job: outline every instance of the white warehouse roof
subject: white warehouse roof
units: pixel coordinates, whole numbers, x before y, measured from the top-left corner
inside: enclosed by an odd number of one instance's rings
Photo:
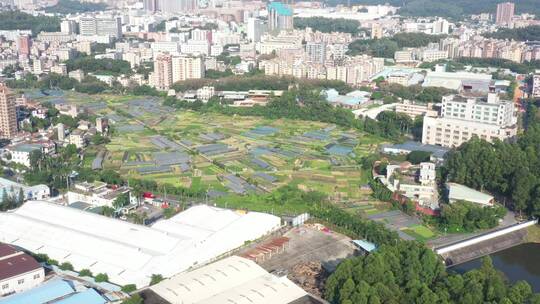
[[[288,304],[308,294],[285,277],[277,277],[268,273],[254,262],[237,256],[233,256],[189,272],[180,274],[150,287],[150,289],[163,298],[173,304],[220,304],[224,303],[249,304]]]
[[[280,227],[280,218],[272,215],[254,212],[242,214],[229,210],[202,205],[193,207],[167,220],[159,221],[151,227],[146,227],[129,223],[76,209],[40,201],[32,201],[25,204],[14,212],[0,213],[0,241],[22,247],[32,252],[43,253],[60,262],[69,261],[77,271],[86,268],[95,273],[107,273],[111,282],[123,285],[133,283],[140,287],[148,285],[152,274],[159,274],[169,277],[195,266],[207,263],[219,256],[243,245],[246,241],[256,239]]]

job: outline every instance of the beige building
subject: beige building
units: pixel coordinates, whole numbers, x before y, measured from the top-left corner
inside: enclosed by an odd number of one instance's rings
[[[424,104],[418,104],[409,100],[405,100],[400,103],[396,104],[395,113],[401,113],[405,114],[409,116],[413,119],[419,116],[425,116],[436,117],[438,116],[438,112],[432,108],[432,103]]]
[[[194,57],[182,56],[176,57],[176,56],[172,58],[172,82],[183,81],[189,79],[199,79],[204,77],[204,72],[205,72],[203,59],[200,57]]]
[[[4,83],[0,83],[0,138],[5,138],[10,139],[14,137],[17,132],[17,121],[15,101],[15,97],[10,91]]]
[[[168,54],[164,54],[162,55],[158,55],[154,62],[154,72],[150,76],[150,84],[154,87],[159,90],[168,90],[173,83],[172,56]]]
[[[514,105],[509,101],[500,101],[495,94],[491,94],[486,98],[467,98],[459,96],[450,95],[443,98],[441,113],[441,117],[425,117],[423,126],[422,143],[447,147],[456,147],[469,140],[474,136],[492,143],[495,139],[506,140],[517,136],[517,129]]]

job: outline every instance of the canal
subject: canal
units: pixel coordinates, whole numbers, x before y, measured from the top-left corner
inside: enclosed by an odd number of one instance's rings
[[[540,244],[536,243],[525,243],[490,255],[492,259],[494,267],[506,275],[510,282],[515,282],[521,280],[527,281],[532,287],[534,292],[540,292]],[[449,268],[459,273],[463,273],[481,266],[481,258]]]

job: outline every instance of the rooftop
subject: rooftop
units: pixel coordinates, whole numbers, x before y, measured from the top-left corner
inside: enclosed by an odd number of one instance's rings
[[[268,5],[268,10],[274,10],[278,13],[277,14],[284,16],[292,16],[293,14],[293,12],[291,8],[287,5],[281,2],[270,2]]]
[[[41,266],[34,258],[27,254],[20,252],[22,253],[0,260],[0,281],[32,271],[41,268]]]

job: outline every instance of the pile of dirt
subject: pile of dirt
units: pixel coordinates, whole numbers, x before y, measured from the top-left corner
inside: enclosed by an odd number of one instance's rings
[[[325,282],[329,274],[325,271],[320,262],[311,261],[309,262],[305,262],[295,265],[288,274],[288,278],[307,292],[316,296],[322,297]]]

